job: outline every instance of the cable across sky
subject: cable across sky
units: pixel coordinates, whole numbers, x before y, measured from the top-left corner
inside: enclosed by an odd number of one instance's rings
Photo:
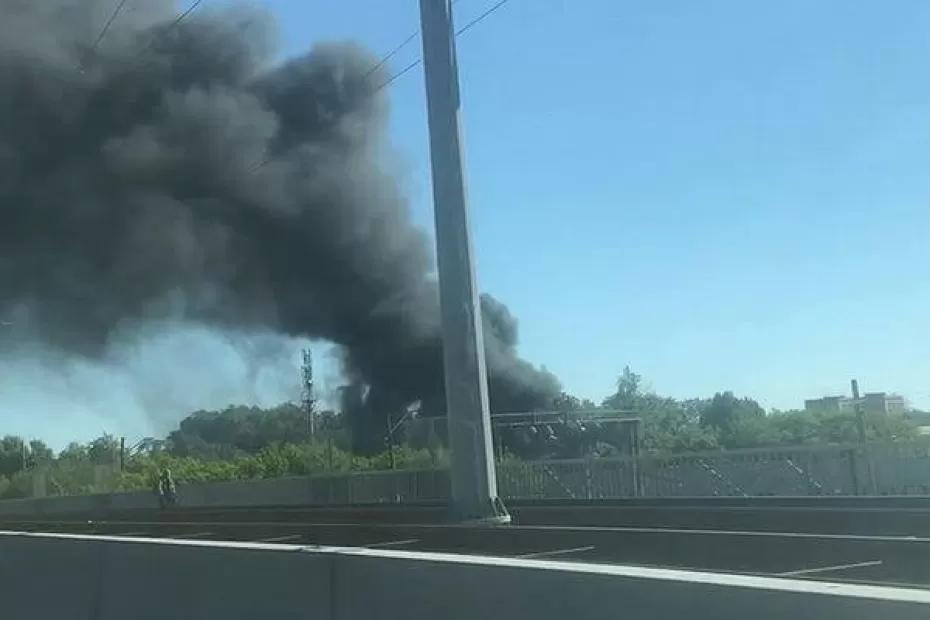
[[[500,0],[488,9],[467,23],[463,26],[456,30],[456,37],[460,36],[470,29],[478,24],[511,0]],[[386,81],[375,88],[374,92],[377,92],[385,88],[404,75],[422,63],[422,58],[419,57],[388,78]],[[419,30],[417,30],[395,48],[376,65],[372,72],[383,65],[387,60],[419,34]]]

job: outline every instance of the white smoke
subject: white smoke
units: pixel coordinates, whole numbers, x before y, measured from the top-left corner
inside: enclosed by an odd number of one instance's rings
[[[324,402],[330,399],[340,378],[334,372],[335,362],[322,345],[265,331],[224,331],[197,323],[155,322],[120,331],[108,342],[103,357],[92,359],[44,347],[31,340],[11,343],[17,325],[5,325],[0,354],[0,434],[15,434],[44,440],[58,450],[72,441],[86,441],[105,433],[132,438],[166,435],[187,414],[198,409],[219,409],[234,404],[269,407],[300,398],[299,364],[301,350],[308,347],[315,351],[317,392]]]

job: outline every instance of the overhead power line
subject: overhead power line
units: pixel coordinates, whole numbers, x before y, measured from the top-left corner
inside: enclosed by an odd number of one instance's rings
[[[508,2],[510,0],[499,0],[497,3],[456,31],[456,36],[460,36],[465,32],[485,19]]]
[[[129,0],[119,0],[113,11],[98,35],[90,51],[92,52],[96,51]],[[204,0],[194,0],[194,2],[184,11],[175,18],[160,34],[161,36],[177,27],[188,17],[202,4]],[[149,37],[148,41],[137,53],[135,59],[130,63],[130,67],[134,67],[139,60],[150,50],[155,43],[159,35]],[[83,72],[83,65],[80,67]]]
[[[420,34],[420,30],[417,30],[412,33],[402,42],[394,48],[387,54],[378,61],[365,75],[366,78],[379,69],[391,58]]]
[[[96,51],[104,38],[126,4],[129,0],[120,0],[101,30],[92,47],[92,51]]]
[[[455,33],[457,37],[461,35],[482,21],[511,0],[499,0],[495,4],[481,14],[470,21],[460,28]],[[390,76],[386,81],[375,88],[374,93],[382,90],[417,66],[422,63],[422,58],[419,57],[396,73]],[[393,50],[380,62],[376,66],[369,74],[381,66],[402,47],[410,42],[420,32],[418,31],[411,35],[399,46]],[[452,3],[454,4],[458,1],[456,0]]]
[[[163,37],[175,29],[187,18],[202,4],[204,0],[196,0],[184,11],[180,14],[162,31],[150,37],[147,43],[138,52],[135,59],[132,63],[133,67],[150,51],[160,37]]]
[[[195,0],[189,7],[189,8],[179,15],[172,24],[171,27],[172,28],[176,27],[200,6],[204,0]]]
[[[367,77],[379,69],[391,58],[403,48],[416,38],[421,33],[420,28],[414,31],[404,40],[384,56],[366,73],[365,77]],[[452,4],[453,6],[459,2],[459,0],[452,0]],[[418,61],[412,65],[415,66],[420,61]]]
[[[398,72],[394,74],[386,81],[375,88],[374,92],[377,92],[385,88],[402,76],[422,63],[422,58],[418,58]]]
[[[386,54],[366,72],[364,77],[368,78],[382,67],[393,57],[420,34],[420,30],[418,29],[408,35],[405,39]],[[456,36],[459,36],[479,23],[506,4],[510,0],[499,0],[494,5],[467,23],[456,31]],[[373,94],[379,92],[410,71],[422,64],[422,57],[418,57],[391,76],[373,90]],[[250,173],[257,171],[269,163],[271,157],[266,157],[251,168]],[[198,5],[203,0],[199,0],[188,12]],[[451,4],[456,5],[459,0],[453,0]]]

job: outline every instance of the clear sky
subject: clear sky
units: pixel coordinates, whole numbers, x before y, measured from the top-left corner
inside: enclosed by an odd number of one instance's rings
[[[784,0],[776,3],[735,0],[512,0],[459,40],[469,185],[481,288],[505,300],[520,320],[523,354],[558,374],[569,391],[598,400],[608,393],[620,368],[629,363],[658,392],[678,397],[705,396],[723,388],[754,397],[768,407],[799,407],[804,398],[847,391],[849,377],[857,376],[865,390],[898,391],[920,406],[930,407],[930,78],[930,4],[924,0]],[[323,40],[354,39],[383,54],[418,27],[417,0],[266,0],[279,19],[289,54]],[[402,159],[417,223],[432,228],[423,81],[419,68],[391,85],[393,140]],[[459,25],[490,7],[492,0],[460,0],[455,7]],[[418,40],[391,61],[397,70],[420,55]]]

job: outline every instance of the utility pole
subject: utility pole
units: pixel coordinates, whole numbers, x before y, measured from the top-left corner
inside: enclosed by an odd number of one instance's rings
[[[451,0],[420,0],[421,25],[427,99],[437,251],[446,400],[451,459],[451,515],[455,520],[506,524],[510,518],[497,493],[479,298],[476,282],[460,138],[460,97]]]

